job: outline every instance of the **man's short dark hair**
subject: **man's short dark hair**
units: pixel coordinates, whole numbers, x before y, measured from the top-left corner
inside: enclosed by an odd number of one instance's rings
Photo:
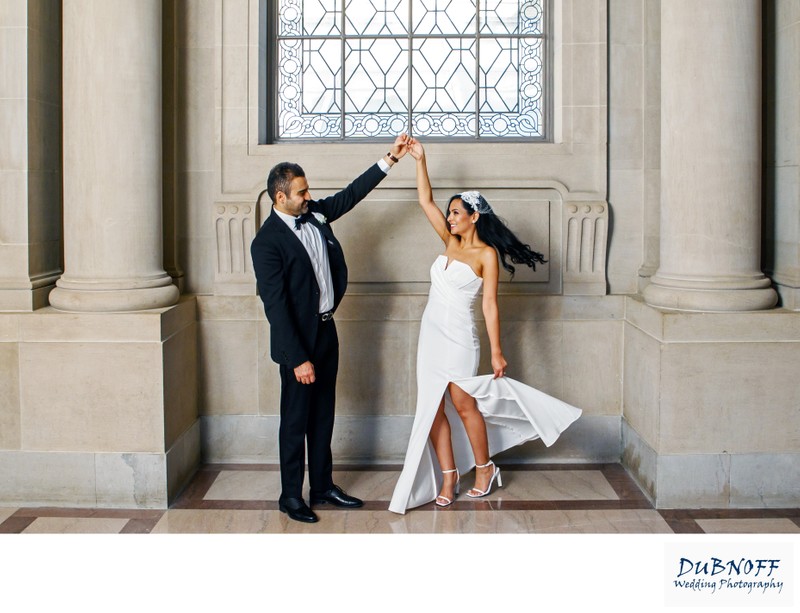
[[[273,167],[268,174],[267,183],[267,189],[268,195],[274,204],[277,192],[282,192],[289,197],[292,180],[296,177],[306,177],[303,169],[297,164],[289,162],[281,162]]]

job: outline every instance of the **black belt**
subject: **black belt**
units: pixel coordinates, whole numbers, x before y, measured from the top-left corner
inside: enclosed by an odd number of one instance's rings
[[[333,311],[326,311],[328,312],[320,313],[319,316],[320,320],[324,322],[327,321],[331,320],[333,317]]]

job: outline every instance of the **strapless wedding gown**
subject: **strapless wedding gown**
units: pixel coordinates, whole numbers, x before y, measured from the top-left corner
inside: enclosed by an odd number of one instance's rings
[[[445,395],[445,412],[450,425],[453,449],[456,465],[462,475],[470,471],[476,464],[465,428],[446,391],[448,384],[453,382],[475,398],[486,423],[490,456],[527,441],[539,438],[548,446],[552,445],[561,433],[581,415],[581,410],[508,377],[494,379],[492,375],[475,376],[478,368],[480,346],[472,309],[482,285],[482,280],[466,263],[439,255],[431,267],[431,285],[428,302],[422,317],[417,354],[417,378],[418,386],[416,411],[403,468],[392,497],[389,510],[401,514],[407,510],[434,501],[442,485],[442,473],[429,436],[432,424],[443,395]]]

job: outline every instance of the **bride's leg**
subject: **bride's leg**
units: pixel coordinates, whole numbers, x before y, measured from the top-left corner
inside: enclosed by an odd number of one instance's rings
[[[455,384],[450,382],[449,389],[453,404],[462,420],[471,445],[476,465],[485,465],[490,461],[486,425],[474,398]],[[490,465],[483,468],[476,467],[476,475],[475,484],[471,491],[474,495],[476,490],[485,491],[494,473],[494,466]]]
[[[429,435],[440,466],[443,471],[448,471],[456,469],[452,446],[450,426],[444,412],[444,396],[437,410]],[[455,498],[455,488],[457,481],[457,474],[453,472],[443,474],[443,484],[437,499],[446,499],[452,502]]]

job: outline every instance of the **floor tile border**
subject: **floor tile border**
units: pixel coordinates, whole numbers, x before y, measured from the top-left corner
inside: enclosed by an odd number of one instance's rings
[[[675,533],[705,533],[702,528],[696,520],[715,519],[731,520],[740,519],[788,519],[800,528],[800,509],[794,508],[778,509],[751,508],[747,509],[700,509],[678,510],[659,510],[659,512]]]
[[[115,519],[125,519],[129,520],[119,533],[149,533],[165,513],[165,510],[116,509],[94,508],[45,507],[24,507],[18,509],[8,518],[0,524],[0,534],[19,534],[29,527],[33,522],[40,518]]]

